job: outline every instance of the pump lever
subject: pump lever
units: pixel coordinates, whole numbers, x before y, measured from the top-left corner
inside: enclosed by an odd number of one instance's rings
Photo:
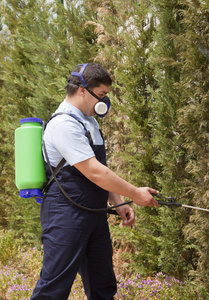
[[[157,201],[160,205],[164,205],[170,207],[175,206],[179,207],[183,205],[181,203],[173,202],[168,202],[157,200]]]

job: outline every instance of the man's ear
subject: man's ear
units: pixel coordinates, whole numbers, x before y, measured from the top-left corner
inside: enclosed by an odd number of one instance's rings
[[[79,95],[83,96],[85,93],[86,89],[84,87],[80,86],[79,85],[78,91]]]

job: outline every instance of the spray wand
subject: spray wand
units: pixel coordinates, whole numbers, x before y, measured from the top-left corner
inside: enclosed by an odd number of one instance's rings
[[[165,205],[171,207],[175,206],[178,207],[183,207],[193,209],[205,211],[209,212],[209,209],[202,208],[188,205],[183,204],[176,202],[176,198],[174,197],[166,197],[159,195],[155,195],[155,197],[158,197],[166,200],[170,200],[170,202],[168,202],[157,200],[160,205]]]
[[[175,206],[176,207],[183,207],[193,209],[204,211],[205,211],[209,212],[209,209],[202,208],[198,207],[192,206],[187,205],[176,202],[177,199],[174,197],[167,197],[157,194],[152,195],[157,198],[164,199],[164,200],[168,200],[168,202],[166,201],[157,200],[157,202],[161,205],[167,206],[171,208]],[[111,210],[111,206],[108,212],[110,214],[118,215],[117,211],[112,209]],[[134,201],[129,201],[125,203],[128,204],[134,203],[132,202]]]

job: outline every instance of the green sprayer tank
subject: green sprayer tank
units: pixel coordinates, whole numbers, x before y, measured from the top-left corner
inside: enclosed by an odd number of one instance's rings
[[[44,182],[46,182],[46,178],[45,167],[42,154],[42,120],[38,118],[25,118],[20,120],[20,127],[15,130],[15,182],[17,187],[20,191],[19,192],[20,197],[26,198],[33,197],[38,197],[37,200],[43,196],[41,191],[43,187]]]

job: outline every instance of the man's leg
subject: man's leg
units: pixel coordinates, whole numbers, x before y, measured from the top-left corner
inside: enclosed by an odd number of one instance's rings
[[[42,235],[44,250],[43,266],[41,271],[40,278],[35,287],[31,300],[66,300],[68,297],[74,280],[79,268],[84,255],[90,234],[91,234],[93,219],[88,220],[90,214],[84,212],[80,209],[75,208],[70,205],[60,205],[59,201],[46,201],[43,203],[41,215],[43,232]]]
[[[109,230],[106,218],[105,213],[101,213],[99,217],[98,216],[98,221],[90,238],[87,246],[86,253],[79,271],[81,275],[88,300],[112,300],[117,290],[115,274],[114,275],[112,260],[112,247],[109,232]]]

